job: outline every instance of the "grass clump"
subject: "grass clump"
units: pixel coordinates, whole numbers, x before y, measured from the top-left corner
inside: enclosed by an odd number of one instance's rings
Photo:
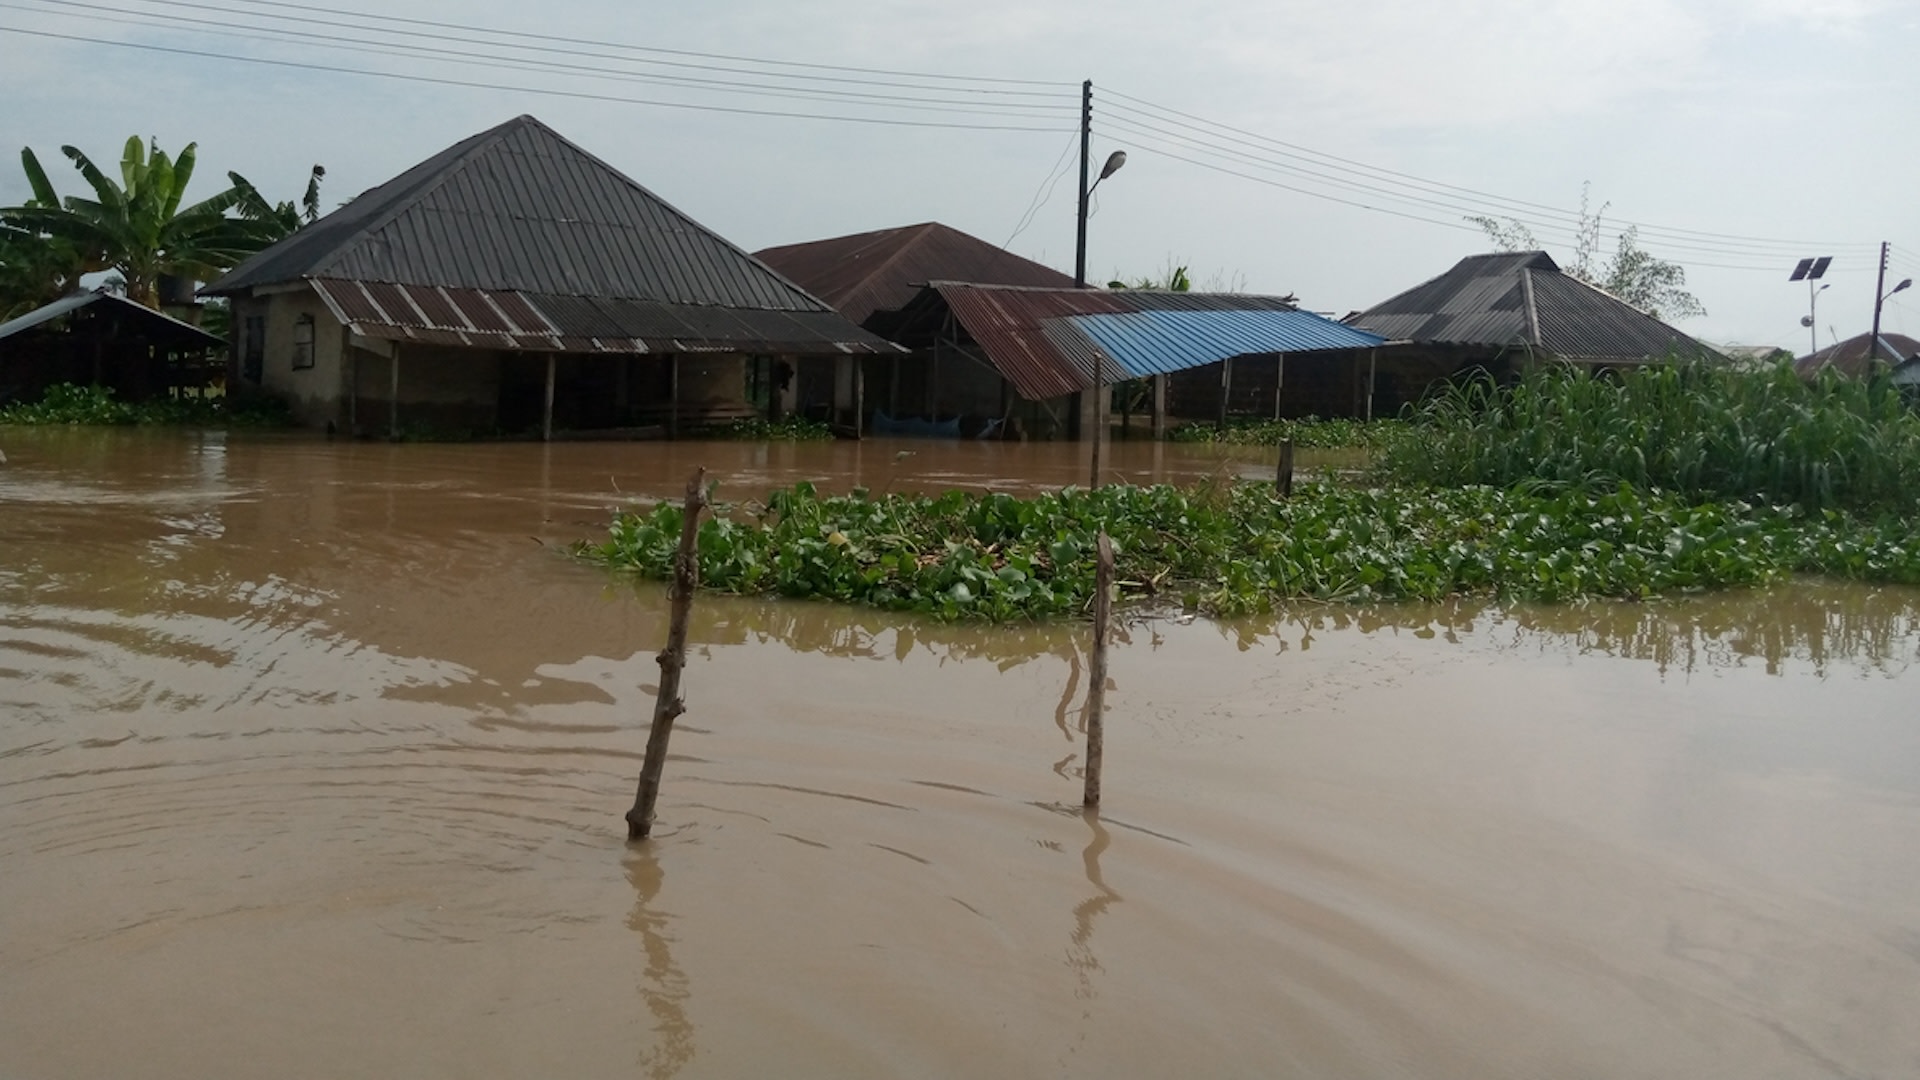
[[[1282,501],[1261,485],[1195,488],[1112,486],[1018,498],[1003,494],[825,496],[803,483],[701,524],[699,542],[703,587],[731,593],[819,598],[956,619],[1015,621],[1081,613],[1093,596],[1093,539],[1103,526],[1115,542],[1121,593],[1218,615],[1264,612],[1287,600],[1357,601],[1441,598],[1465,593],[1556,602],[1587,597],[1646,597],[1671,592],[1766,583],[1797,571],[1920,584],[1920,537],[1899,517],[1876,520],[1743,503],[1704,504],[1626,486],[1600,491],[1537,484],[1519,488],[1355,488],[1312,483]],[[666,504],[617,515],[606,542],[574,548],[583,557],[653,579],[668,579],[682,519],[680,506]]]
[[[1427,403],[1417,415],[1418,436],[1389,444],[1380,463],[1398,481],[1449,486],[1476,484],[1503,486],[1529,481],[1670,490],[1695,499],[1724,499],[1866,510],[1911,508],[1920,496],[1920,420],[1887,378],[1849,379],[1829,372],[1808,383],[1784,365],[1763,372],[1740,372],[1720,365],[1652,365],[1614,379],[1590,377],[1563,367],[1540,367],[1507,388],[1481,381],[1457,385]]]
[[[0,407],[0,425],[77,426],[282,427],[290,422],[285,404],[275,399],[264,399],[237,405],[223,396],[206,397],[188,396],[160,398],[142,402],[128,402],[117,399],[113,388],[62,383],[49,386],[39,401],[11,403]]]
[[[1322,419],[1307,417],[1300,419],[1278,420],[1230,419],[1224,430],[1211,424],[1193,423],[1174,428],[1169,437],[1171,441],[1239,445],[1277,446],[1290,438],[1297,448],[1381,450],[1405,436],[1409,425],[1399,420]]]

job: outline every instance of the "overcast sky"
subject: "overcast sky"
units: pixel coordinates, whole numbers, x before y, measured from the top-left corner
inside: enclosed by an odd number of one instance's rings
[[[1354,0],[1342,3],[989,0],[950,6],[877,0],[651,2],[450,0],[194,0],[0,0],[0,147],[33,146],[66,194],[82,188],[58,152],[68,142],[111,162],[128,135],[156,136],[167,150],[197,140],[202,170],[190,196],[211,194],[232,168],[276,198],[295,198],[311,163],[325,164],[330,207],[474,132],[529,112],[747,250],[936,219],[1071,273],[1074,229],[1074,136],[1080,79],[1095,81],[1094,162],[1125,148],[1129,164],[1099,189],[1090,230],[1089,277],[1140,276],[1185,263],[1196,281],[1299,297],[1306,307],[1337,314],[1374,304],[1489,246],[1465,214],[1521,215],[1555,257],[1567,262],[1583,182],[1609,227],[1639,222],[1643,248],[1682,264],[1708,315],[1680,325],[1704,340],[1808,348],[1806,287],[1786,280],[1800,256],[1835,256],[1817,311],[1820,344],[1867,330],[1880,240],[1895,245],[1887,286],[1920,273],[1919,124],[1920,3],[1910,0]],[[608,98],[982,127],[945,128],[689,110]],[[1889,300],[1883,326],[1920,338],[1920,289]],[[22,174],[0,162],[0,205],[25,197]]]

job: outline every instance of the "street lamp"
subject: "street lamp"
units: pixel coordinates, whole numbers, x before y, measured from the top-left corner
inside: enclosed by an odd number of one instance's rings
[[[1829,285],[1822,285],[1815,289],[1814,282],[1823,276],[1832,261],[1830,256],[1801,259],[1790,276],[1790,281],[1807,280],[1809,288],[1809,314],[1801,323],[1810,329],[1811,353],[1818,353],[1816,317],[1815,310],[1818,292],[1825,290]]]
[[[1876,298],[1869,349],[1869,360],[1878,360],[1880,352],[1880,331],[1882,308],[1887,298],[1911,286],[1912,278],[1903,279],[1892,289],[1882,294],[1878,291],[1884,284],[1890,245],[1882,242],[1879,273],[1876,283]]]

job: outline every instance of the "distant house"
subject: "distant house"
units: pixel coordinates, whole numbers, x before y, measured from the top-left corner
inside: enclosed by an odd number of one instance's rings
[[[869,331],[915,349],[911,354],[865,359],[861,395],[867,411],[883,424],[902,417],[945,422],[968,416],[970,427],[982,426],[975,421],[1003,414],[1000,373],[980,358],[942,345],[937,335],[921,334],[912,342],[901,337],[901,314],[929,282],[943,281],[1005,286],[1073,288],[1072,277],[938,222],[925,223],[764,249],[755,256]],[[801,412],[817,412],[836,395],[830,373],[819,363],[803,365],[789,406]]]
[[[801,357],[836,357],[847,370],[857,355],[895,351],[822,302],[530,116],[521,116],[450,147],[242,263],[203,291],[233,299],[231,386],[283,395],[306,425],[397,432],[403,424],[513,432],[658,426],[670,432],[755,413],[785,367]]]
[[[1346,318],[1346,322],[1382,335],[1393,343],[1378,353],[1378,394],[1384,404],[1417,401],[1434,382],[1468,369],[1511,370],[1535,360],[1553,359],[1596,369],[1631,367],[1678,357],[1714,358],[1717,354],[1688,335],[1600,289],[1563,272],[1544,250],[1479,255],[1463,258],[1449,271]]]
[[[114,294],[94,291],[74,294],[0,324],[0,402],[38,399],[47,387],[58,383],[109,386],[120,400],[138,401],[167,396],[181,389],[205,387],[220,374],[223,366],[211,359],[227,342],[201,329]]]
[[[1069,276],[942,224],[922,224],[762,250],[757,256],[868,329],[912,350],[911,355],[866,360],[861,396],[876,428],[969,434],[985,430],[1077,439],[1089,428],[1095,378],[1116,391],[1115,419],[1136,412],[1162,433],[1170,415],[1215,420],[1229,397],[1239,411],[1269,414],[1278,398],[1281,351],[1363,350],[1381,339],[1298,309],[1292,297],[1076,288]],[[802,378],[802,409],[834,389]]]
[[[1829,368],[1843,375],[1856,378],[1865,376],[1876,362],[1889,367],[1900,367],[1907,361],[1920,355],[1920,341],[1903,334],[1884,332],[1880,335],[1880,347],[1877,352],[1870,348],[1870,334],[1861,334],[1796,359],[1795,370],[1803,378],[1810,379],[1821,370]]]

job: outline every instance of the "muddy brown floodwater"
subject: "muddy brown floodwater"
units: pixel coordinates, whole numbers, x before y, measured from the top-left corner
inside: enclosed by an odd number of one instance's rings
[[[1639,606],[1306,608],[1276,621],[1134,625],[1114,653],[1102,815],[1077,809],[1084,627],[951,627],[834,606],[702,598],[655,841],[630,848],[623,839],[664,632],[662,590],[623,585],[560,554],[625,497],[675,493],[702,463],[736,496],[811,477],[832,488],[1053,485],[1081,478],[1074,447],[928,444],[399,446],[171,433],[0,430],[0,1077],[901,1077],[1914,1077],[1920,1068],[1920,592],[1816,583]],[[1137,445],[1116,447],[1115,471],[1138,480],[1266,471],[1270,458]]]

